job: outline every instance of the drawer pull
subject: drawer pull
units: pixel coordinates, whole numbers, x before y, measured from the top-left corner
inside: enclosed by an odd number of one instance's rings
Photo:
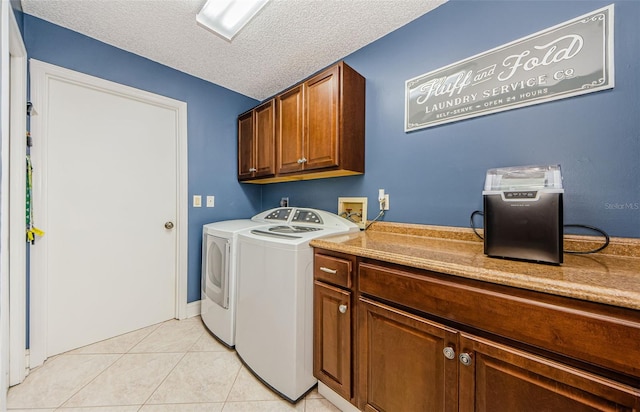
[[[466,366],[470,366],[472,362],[472,360],[471,356],[467,353],[463,353],[459,355],[459,359],[462,364]]]
[[[337,273],[337,269],[332,269],[325,267],[320,267],[320,270],[324,272],[332,274],[336,274]]]
[[[339,304],[339,309],[340,313],[344,313],[343,314],[347,312],[347,305],[345,304],[341,304],[340,306]]]
[[[443,349],[443,353],[444,355],[447,359],[451,360],[455,358],[455,350],[451,347],[446,347]]]

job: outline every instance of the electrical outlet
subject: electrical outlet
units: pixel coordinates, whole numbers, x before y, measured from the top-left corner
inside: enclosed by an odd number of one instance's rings
[[[385,210],[389,210],[389,195],[385,193],[385,189],[379,189],[378,194],[378,200],[380,207],[381,211]]]
[[[193,198],[193,207],[201,207],[202,205],[202,199],[201,195],[194,195]]]
[[[206,197],[206,207],[211,208],[215,206],[215,196],[211,195]]]

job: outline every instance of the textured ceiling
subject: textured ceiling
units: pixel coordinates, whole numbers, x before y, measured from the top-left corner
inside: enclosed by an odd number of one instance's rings
[[[272,0],[230,43],[196,24],[195,17],[206,0],[21,0],[22,8],[24,12],[136,54],[259,100],[267,98],[428,12],[448,0]]]

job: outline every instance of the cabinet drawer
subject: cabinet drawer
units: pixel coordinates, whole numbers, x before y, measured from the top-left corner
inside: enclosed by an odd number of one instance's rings
[[[314,276],[316,280],[321,280],[327,283],[347,288],[351,288],[351,280],[352,262],[349,260],[317,253],[316,252],[314,260]]]
[[[523,342],[538,348],[636,378],[640,376],[640,318],[636,311],[551,295],[421,270],[362,262],[359,266],[358,284],[361,293],[388,301],[472,328],[477,329],[515,341]]]

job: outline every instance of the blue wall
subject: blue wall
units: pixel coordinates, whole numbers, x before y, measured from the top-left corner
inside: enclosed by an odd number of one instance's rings
[[[466,120],[408,133],[404,133],[404,82],[409,79],[526,36],[605,6],[612,2],[594,1],[458,1],[453,0],[344,59],[367,79],[366,118],[366,172],[364,176],[269,185],[263,189],[263,208],[275,207],[282,196],[289,196],[292,205],[310,206],[336,212],[338,196],[367,196],[369,200],[369,219],[377,214],[377,192],[383,187],[390,196],[390,208],[383,220],[467,227],[471,211],[482,209],[482,191],[487,168],[536,164],[561,164],[564,180],[565,223],[580,223],[600,227],[614,236],[640,237],[640,28],[640,1],[615,1],[615,89]]]
[[[253,185],[240,185],[236,178],[236,119],[238,114],[258,104],[255,100],[141,57],[25,14],[24,19],[24,39],[29,57],[91,75],[186,102],[188,106],[188,126],[189,200],[195,194],[216,196],[216,206],[212,208],[189,208],[188,302],[200,300],[200,270],[202,225],[214,221],[252,216],[261,210],[261,188]]]
[[[617,1],[615,11],[615,47],[616,85],[614,89],[458,122],[404,134],[404,82],[408,79],[493,48],[610,4],[602,1],[452,1],[349,56],[344,60],[367,79],[366,120],[366,175],[261,186],[239,184],[236,180],[236,115],[258,103],[249,98],[28,15],[24,15],[24,36],[29,57],[187,102],[189,142],[189,194],[216,195],[216,208],[189,208],[189,301],[199,300],[201,225],[208,222],[245,217],[278,205],[281,196],[288,196],[292,204],[336,211],[338,196],[368,196],[370,217],[376,216],[378,188],[389,192],[391,207],[384,220],[467,227],[471,211],[482,208],[481,193],[487,168],[533,164],[561,164],[565,180],[565,223],[580,223],[598,226],[614,236],[640,237],[640,194],[640,79],[640,30],[636,27],[640,16],[640,1]]]

